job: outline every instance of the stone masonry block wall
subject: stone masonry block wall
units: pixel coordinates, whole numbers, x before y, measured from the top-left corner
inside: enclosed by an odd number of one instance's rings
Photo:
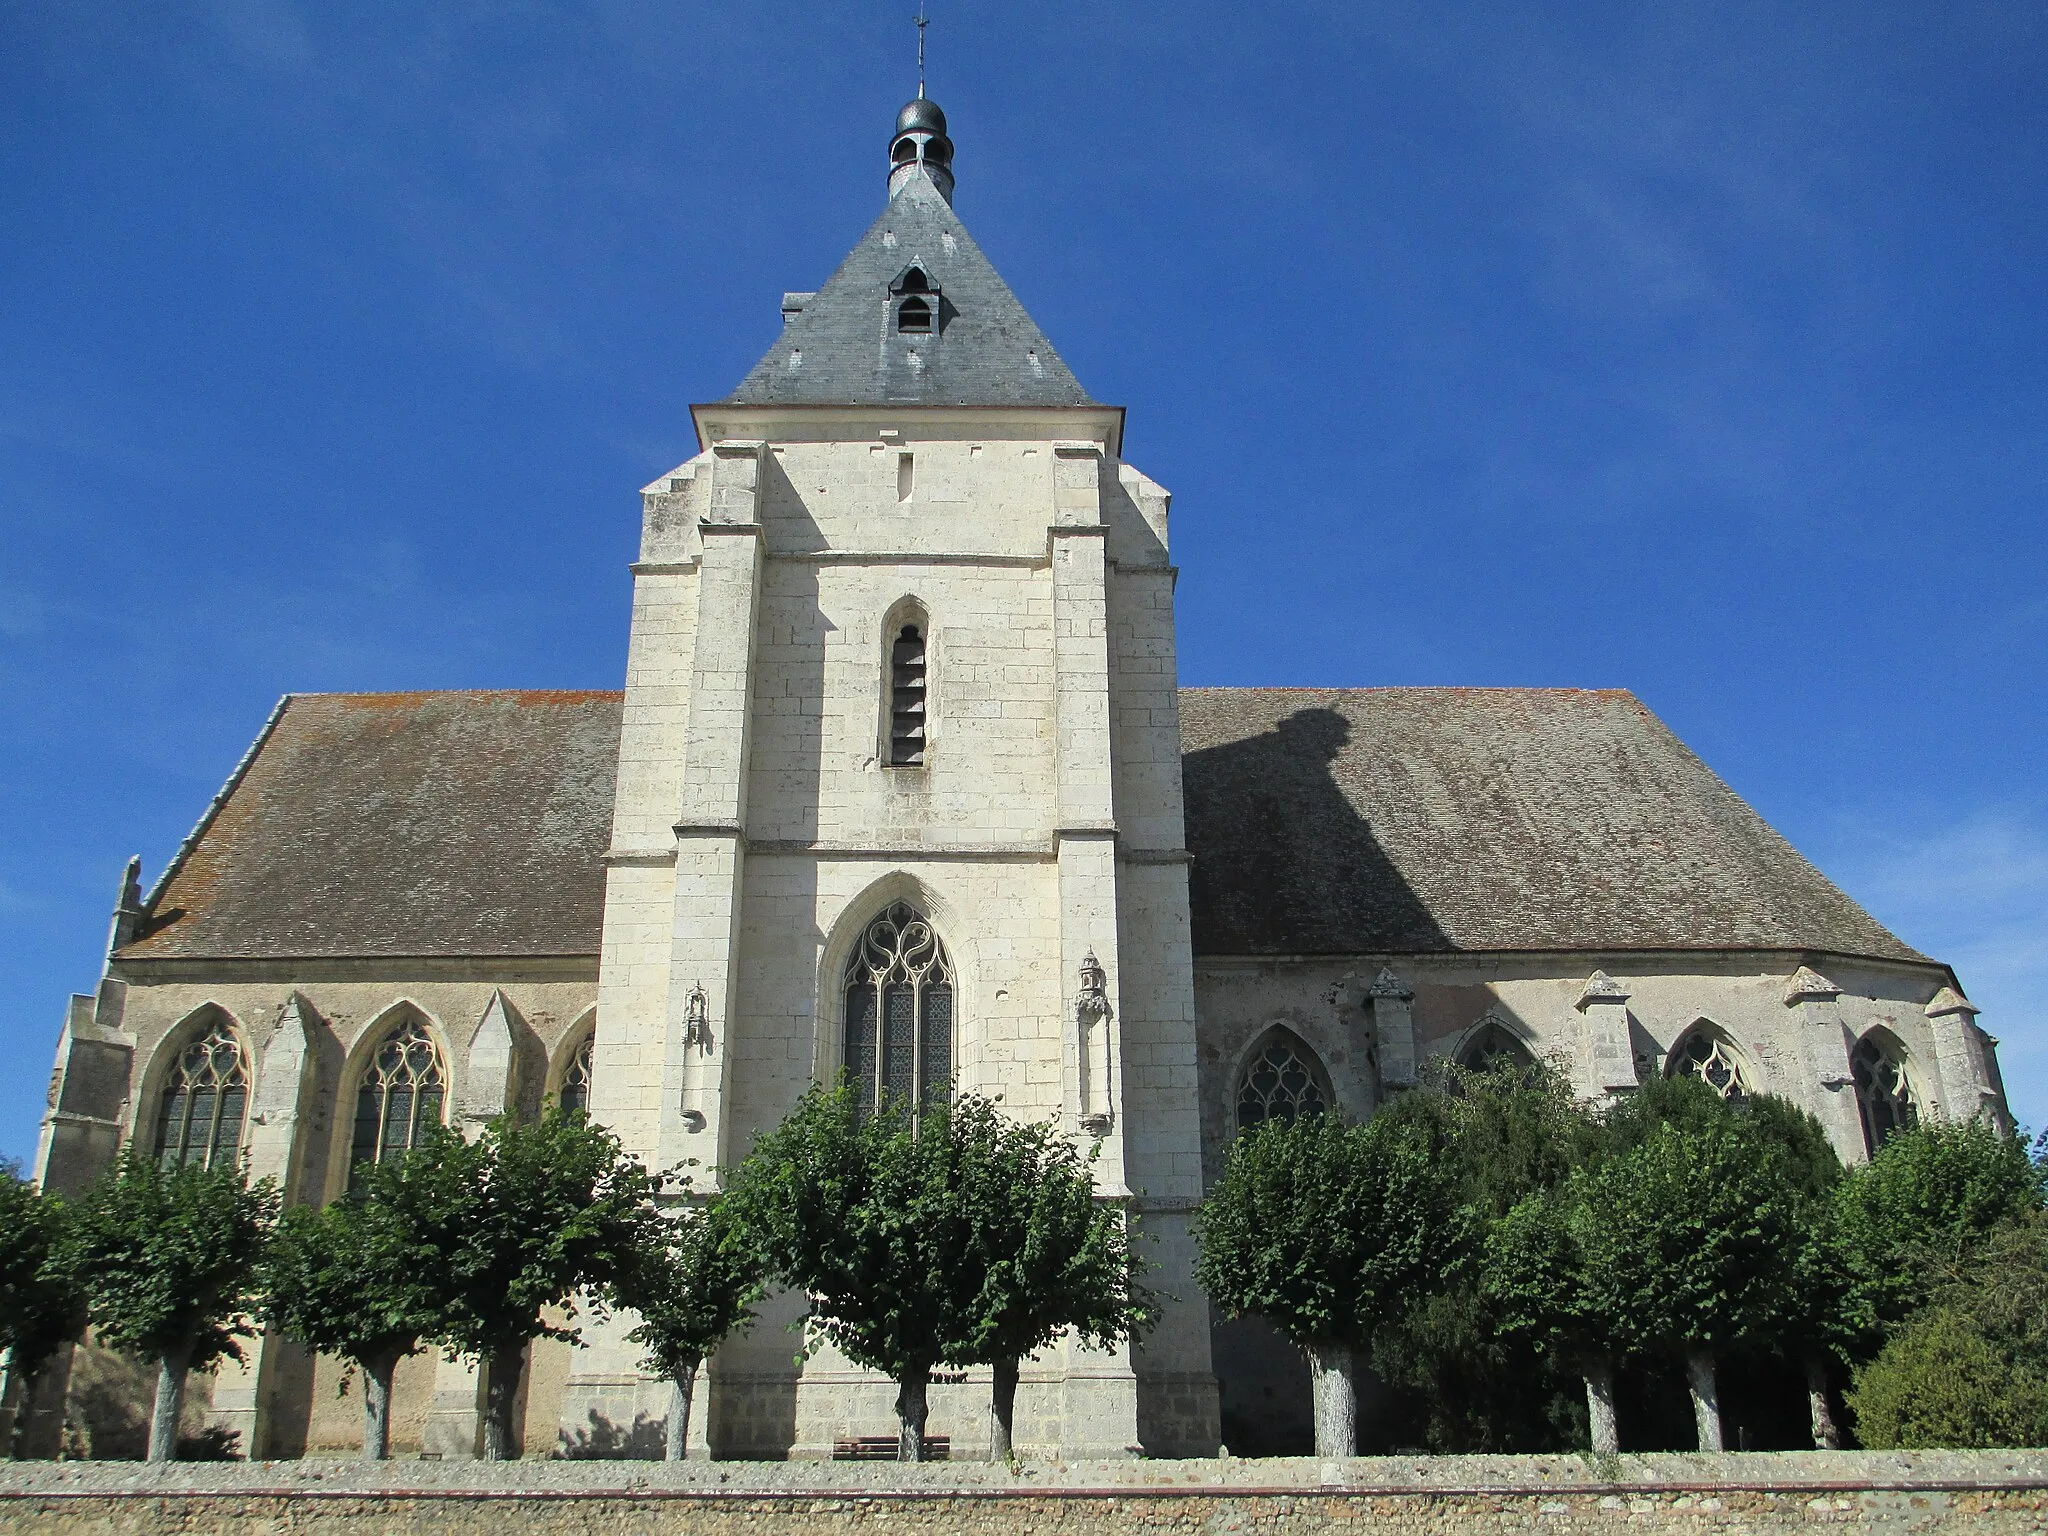
[[[0,1521],[26,1536],[154,1536],[202,1530],[226,1536],[264,1536],[285,1529],[311,1536],[433,1532],[456,1536],[691,1536],[701,1533],[813,1536],[891,1532],[975,1532],[979,1536],[1091,1536],[1130,1532],[1408,1533],[1454,1536],[1547,1532],[1680,1536],[1836,1529],[2016,1536],[2048,1527],[2048,1481],[2038,1452],[1619,1458],[1598,1465],[1569,1458],[1451,1457],[1436,1463],[1164,1462],[999,1468],[970,1465],[726,1468],[713,1464],[637,1467],[629,1480],[616,1464],[566,1463],[488,1467],[311,1465],[149,1469],[80,1463],[0,1472]]]

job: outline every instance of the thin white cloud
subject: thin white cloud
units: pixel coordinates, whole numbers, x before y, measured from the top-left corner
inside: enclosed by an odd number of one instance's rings
[[[2048,1124],[2048,941],[2048,814],[2001,807],[1909,832],[1879,829],[1859,820],[1847,827],[1829,867],[1847,890],[1910,944],[1951,964],[1972,1000],[1984,1010],[1980,1022],[2001,1041],[2000,1057],[2014,1111],[2024,1122]]]

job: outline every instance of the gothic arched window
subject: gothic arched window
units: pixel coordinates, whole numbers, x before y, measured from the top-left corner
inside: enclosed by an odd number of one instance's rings
[[[889,761],[892,766],[922,766],[926,743],[927,705],[927,672],[925,634],[917,623],[903,623],[891,647],[890,670],[890,722]]]
[[[1705,1083],[1728,1101],[1738,1103],[1754,1091],[1748,1067],[1727,1037],[1717,1028],[1703,1024],[1694,1026],[1673,1052],[1666,1069],[1666,1077],[1692,1076]]]
[[[1902,1046],[1884,1031],[1873,1031],[1856,1044],[1851,1060],[1852,1074],[1868,1151],[1874,1155],[1892,1135],[1917,1124],[1917,1105],[1906,1069],[1906,1055]]]
[[[845,969],[845,1067],[866,1111],[887,1103],[922,1106],[946,1099],[952,1075],[954,975],[942,943],[928,921],[907,903],[895,903],[866,927]]]
[[[351,1179],[361,1165],[398,1159],[415,1145],[424,1129],[440,1122],[445,1094],[445,1075],[438,1047],[419,1019],[407,1019],[385,1037],[365,1070],[358,1092],[350,1155]]]
[[[1490,1073],[1506,1067],[1527,1071],[1536,1067],[1535,1058],[1520,1038],[1496,1019],[1488,1018],[1465,1042],[1456,1055],[1457,1065],[1473,1072]]]
[[[1305,1116],[1320,1114],[1329,1108],[1309,1049],[1288,1031],[1275,1029],[1244,1067],[1235,1108],[1240,1132],[1271,1119],[1291,1122]]]
[[[226,1020],[216,1015],[205,1032],[181,1050],[165,1083],[157,1119],[155,1156],[165,1167],[195,1163],[207,1169],[231,1164],[239,1151],[243,1133],[248,1090],[247,1068],[238,1037]]]
[[[557,1101],[561,1109],[587,1113],[594,1063],[594,1031],[586,1034],[565,1066],[557,1096]]]

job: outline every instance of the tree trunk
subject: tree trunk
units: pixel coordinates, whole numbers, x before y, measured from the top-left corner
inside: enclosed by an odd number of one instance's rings
[[[699,1362],[692,1360],[672,1378],[665,1441],[664,1460],[672,1462],[684,1461],[687,1449],[687,1434]]]
[[[1596,1454],[1619,1454],[1618,1419],[1615,1402],[1613,1367],[1607,1361],[1601,1361],[1586,1366],[1584,1374],[1592,1451]]]
[[[904,1462],[922,1462],[925,1458],[925,1430],[928,1413],[929,1366],[910,1370],[899,1379],[899,1392],[896,1404],[899,1421],[899,1443],[898,1460]]]
[[[1724,1449],[1715,1364],[1712,1351],[1704,1348],[1688,1350],[1686,1361],[1689,1384],[1696,1420],[1697,1449],[1703,1452],[1718,1452]]]
[[[362,1460],[381,1461],[389,1458],[390,1406],[393,1375],[400,1356],[396,1351],[382,1353],[360,1362],[364,1380],[364,1435]]]
[[[1838,1450],[1842,1448],[1842,1436],[1834,1416],[1829,1388],[1829,1371],[1826,1357],[1817,1350],[1806,1353],[1804,1363],[1814,1445],[1817,1449]]]
[[[190,1348],[164,1354],[160,1360],[150,1432],[147,1459],[153,1463],[175,1459],[179,1422],[182,1411],[187,1363],[190,1357]]]
[[[1356,1455],[1356,1406],[1353,1351],[1346,1345],[1318,1345],[1311,1350],[1315,1451],[1318,1458],[1348,1458]]]
[[[1020,1372],[1020,1360],[1014,1356],[996,1360],[992,1367],[991,1432],[990,1458],[991,1462],[1008,1462],[1014,1455],[1013,1434],[1015,1401]]]
[[[510,1457],[513,1440],[512,1417],[524,1364],[524,1348],[523,1344],[503,1350],[489,1358],[483,1445],[483,1460],[502,1461]]]

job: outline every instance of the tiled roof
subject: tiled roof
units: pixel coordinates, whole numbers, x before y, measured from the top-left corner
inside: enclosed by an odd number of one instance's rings
[[[875,404],[1072,406],[1090,404],[1088,395],[933,185],[921,175],[910,179],[816,294],[788,296],[788,303],[799,303],[778,339],[725,404]],[[939,328],[931,334],[897,334],[890,286],[915,265],[939,291]]]
[[[597,954],[619,735],[620,695],[614,692],[504,692],[290,695],[227,794],[153,897],[142,935],[121,950],[122,958]]]
[[[1427,689],[1187,689],[1180,696],[1196,954],[1391,953],[1463,950],[1791,949],[1922,959],[1829,883],[1626,691]],[[292,695],[152,899],[143,935],[120,951],[123,958],[598,954],[621,698],[611,691]]]
[[[1908,960],[1921,959],[1821,875],[1626,690],[1394,688],[1357,690],[1189,689],[1180,694],[1194,950],[1199,954],[1426,952],[1454,950],[1809,949]]]

